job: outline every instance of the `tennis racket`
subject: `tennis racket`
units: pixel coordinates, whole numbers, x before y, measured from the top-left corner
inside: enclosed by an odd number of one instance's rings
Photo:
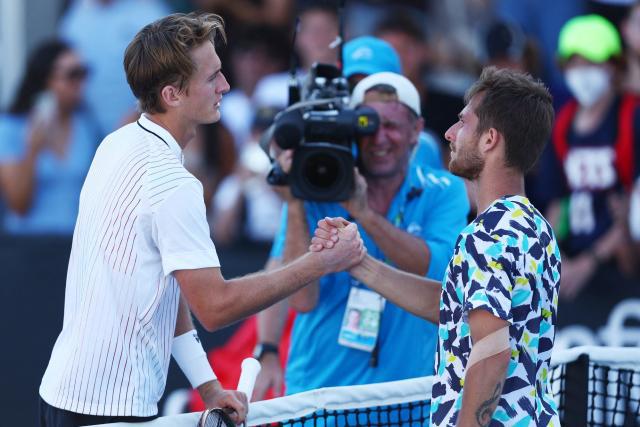
[[[238,384],[237,390],[245,393],[250,401],[256,378],[261,368],[260,364],[256,359],[248,358],[243,360],[241,367],[241,375]],[[198,423],[198,427],[235,427],[235,423],[230,418],[223,408],[210,408],[203,412]]]

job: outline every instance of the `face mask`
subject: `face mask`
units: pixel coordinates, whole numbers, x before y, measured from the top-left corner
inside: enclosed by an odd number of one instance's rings
[[[606,70],[598,66],[589,65],[572,68],[565,72],[565,80],[570,90],[581,106],[585,107],[589,107],[596,103],[610,88],[610,75]]]

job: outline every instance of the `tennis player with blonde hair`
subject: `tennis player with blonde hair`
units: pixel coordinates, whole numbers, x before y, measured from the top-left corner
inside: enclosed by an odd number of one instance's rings
[[[223,390],[214,375],[192,324],[190,308],[204,327],[211,331],[254,313],[326,274],[348,268],[361,260],[364,253],[355,225],[344,231],[338,251],[305,254],[281,269],[225,281],[206,220],[202,184],[183,167],[183,150],[199,125],[220,120],[220,101],[229,89],[214,45],[225,38],[221,17],[211,14],[174,14],[144,27],[126,49],[124,64],[128,81],[143,113],[137,122],[125,126],[106,137],[100,145],[82,190],[67,277],[63,328],[57,340],[41,384],[40,426],[76,426],[121,421],[142,421],[156,416],[158,399],[163,395],[171,354],[208,406],[229,408],[233,422],[243,422],[247,411],[247,398],[243,393]]]

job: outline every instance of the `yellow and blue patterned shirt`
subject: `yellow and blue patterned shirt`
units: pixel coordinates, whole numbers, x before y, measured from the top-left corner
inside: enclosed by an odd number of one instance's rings
[[[549,366],[554,339],[560,278],[560,253],[552,228],[527,198],[520,196],[507,196],[496,201],[463,230],[457,241],[454,253],[445,274],[440,304],[439,347],[436,358],[436,375],[432,391],[431,424],[435,426],[455,426],[462,401],[465,371],[472,345],[468,319],[469,311],[483,309],[509,323],[511,358],[501,398],[489,426],[559,426],[557,410],[549,385]]]

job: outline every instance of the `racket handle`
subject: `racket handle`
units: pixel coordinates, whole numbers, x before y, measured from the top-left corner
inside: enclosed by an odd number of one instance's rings
[[[251,400],[251,398],[256,380],[257,376],[261,369],[261,366],[259,361],[253,358],[247,358],[242,361],[241,367],[241,373],[237,388],[238,391],[244,392],[249,400]]]

